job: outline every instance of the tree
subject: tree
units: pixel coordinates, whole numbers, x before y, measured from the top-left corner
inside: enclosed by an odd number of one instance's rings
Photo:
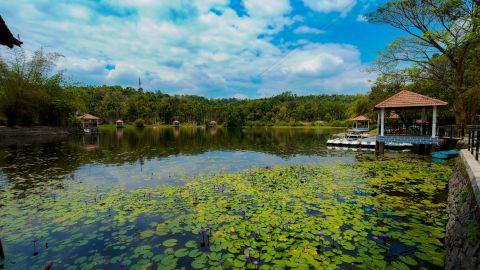
[[[480,37],[479,32],[480,15],[479,0],[398,0],[388,2],[366,17],[371,22],[384,23],[401,30],[408,35],[392,42],[389,46],[380,56],[377,63],[384,67],[389,67],[393,64],[401,62],[413,63],[423,71],[413,75],[429,74],[429,76],[420,79],[433,79],[444,84],[448,91],[453,92],[453,109],[457,123],[466,123],[472,121],[478,106],[478,96],[473,96],[467,80],[469,64],[469,57],[477,45]]]
[[[7,117],[7,126],[13,126],[18,123],[28,125],[34,124],[63,125],[73,116],[78,104],[75,93],[64,91],[63,84],[63,76],[62,72],[55,72],[54,67],[56,62],[61,55],[53,53],[46,53],[41,49],[37,51],[30,57],[21,49],[14,49],[7,57],[0,57],[0,111]]]

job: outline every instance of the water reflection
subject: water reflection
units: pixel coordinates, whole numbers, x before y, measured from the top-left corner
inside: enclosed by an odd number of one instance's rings
[[[339,130],[329,129],[282,128],[249,128],[237,129],[182,127],[178,128],[154,127],[141,130],[130,128],[121,129],[104,128],[99,135],[86,135],[79,137],[70,137],[65,140],[27,145],[11,145],[0,148],[0,183],[11,186],[16,189],[25,190],[40,183],[51,182],[55,185],[62,186],[62,180],[66,175],[76,181],[91,185],[115,185],[122,184],[130,188],[147,185],[154,185],[164,182],[174,182],[181,178],[190,177],[202,173],[230,172],[247,169],[256,166],[271,166],[282,164],[324,163],[341,161],[350,162],[355,158],[353,153],[327,150],[325,144],[327,137]]]

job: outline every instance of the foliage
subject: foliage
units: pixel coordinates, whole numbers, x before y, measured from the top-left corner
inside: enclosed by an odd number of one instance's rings
[[[417,160],[386,159],[358,161],[355,165],[317,166],[291,166],[268,169],[259,168],[240,173],[207,176],[178,186],[170,185],[155,186],[127,191],[118,186],[107,189],[69,184],[68,189],[53,189],[47,183],[25,197],[20,189],[5,189],[0,195],[1,206],[0,219],[2,238],[10,250],[16,252],[15,256],[7,256],[5,267],[23,268],[28,267],[39,268],[50,260],[66,269],[113,268],[144,269],[149,263],[160,269],[187,268],[203,269],[258,268],[262,269],[315,268],[405,269],[422,267],[431,269],[442,268],[445,253],[442,242],[446,221],[445,202],[437,200],[446,190],[450,167]]]
[[[479,108],[479,96],[480,74],[478,68],[478,50],[480,42],[480,9],[478,1],[470,0],[448,0],[434,1],[412,0],[395,0],[389,1],[367,16],[368,21],[387,24],[400,30],[407,35],[395,40],[381,53],[376,63],[377,69],[384,74],[389,74],[393,73],[398,77],[406,76],[408,83],[421,92],[425,92],[435,96],[443,96],[449,101],[458,124],[472,123],[475,119],[476,112]],[[414,65],[400,70],[396,70],[397,65],[402,62]]]
[[[61,55],[45,53],[41,50],[34,52],[32,56],[28,56],[22,49],[14,49],[8,58],[0,58],[0,114],[4,114],[7,119],[7,125],[12,126],[17,124],[30,125],[34,124],[55,125],[65,125],[72,119],[78,106],[78,101],[75,94],[62,88],[63,82],[63,76],[62,72],[54,72],[53,69],[56,61]]]
[[[137,119],[136,121],[135,119],[134,125],[135,127],[140,129],[145,127],[145,124],[143,119]]]

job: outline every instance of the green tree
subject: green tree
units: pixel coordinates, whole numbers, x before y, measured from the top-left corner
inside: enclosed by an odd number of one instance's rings
[[[78,105],[79,107],[77,96],[74,92],[64,90],[63,72],[55,72],[54,69],[56,62],[61,55],[53,53],[46,53],[41,49],[29,56],[21,49],[16,49],[11,51],[9,55],[0,57],[0,111],[7,117],[7,126],[13,126],[17,124],[30,125],[35,124],[58,125],[65,125],[74,115]]]
[[[447,91],[451,91],[453,95],[453,109],[457,123],[467,123],[473,120],[478,104],[478,95],[474,95],[468,81],[470,63],[469,58],[477,45],[480,37],[479,32],[480,15],[479,0],[397,0],[388,2],[366,17],[370,22],[385,23],[403,31],[407,35],[392,42],[380,56],[377,62],[378,66],[384,68],[392,68],[392,64],[403,62],[412,63],[423,72],[408,73],[417,77],[413,80],[431,79],[444,84]],[[426,74],[430,76],[420,76]]]

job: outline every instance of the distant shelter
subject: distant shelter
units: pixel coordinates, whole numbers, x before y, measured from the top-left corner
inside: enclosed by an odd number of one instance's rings
[[[80,121],[80,123],[81,127],[84,133],[98,133],[99,129],[99,126],[100,118],[97,117],[93,115],[86,113],[88,114],[84,114],[76,118]]]
[[[353,124],[352,128],[349,129],[349,131],[354,132],[366,132],[370,130],[370,119],[367,117],[363,115],[360,115],[350,119],[349,120],[353,122]]]
[[[123,128],[124,126],[124,121],[120,119],[116,120],[116,127],[119,128]]]

